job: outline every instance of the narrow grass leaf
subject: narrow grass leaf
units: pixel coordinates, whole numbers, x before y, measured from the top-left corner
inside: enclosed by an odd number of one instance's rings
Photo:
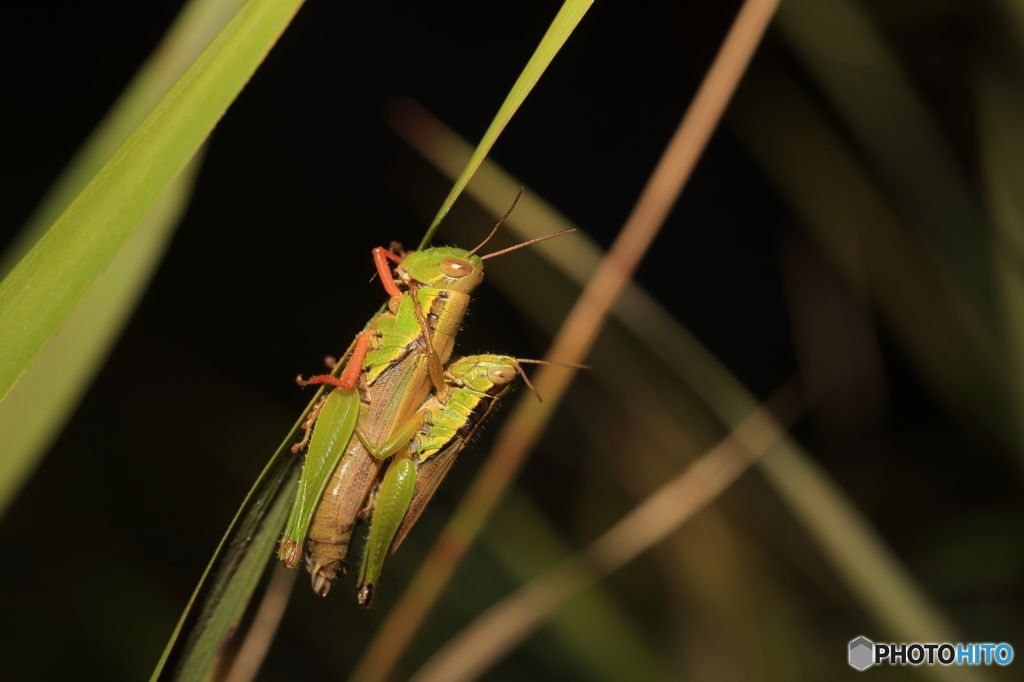
[[[977,344],[975,334],[958,320],[957,302],[951,299],[935,267],[852,150],[809,95],[779,71],[752,73],[732,119],[742,138],[807,229],[850,282],[867,292],[923,377],[950,406],[967,415],[1008,446],[1012,446],[1015,438],[1008,430],[1005,375],[991,344]]]
[[[0,458],[0,518],[26,481],[39,460],[59,434],[113,346],[145,290],[188,203],[201,159],[197,156],[171,184],[98,279],[81,303],[72,313],[57,336],[45,347],[29,370],[0,405],[0,433],[5,434],[4,457]]]
[[[781,6],[777,23],[795,53],[868,156],[898,208],[928,247],[926,255],[934,259],[943,275],[943,282],[955,304],[954,308],[975,343],[983,346],[998,338],[990,245],[992,228],[942,132],[894,52],[864,6],[854,0],[790,0]]]
[[[245,0],[188,0],[165,35],[102,120],[61,172],[10,245],[0,256],[0,278],[4,277],[56,220],[189,66],[243,4]]]
[[[298,483],[300,458],[289,451],[302,420],[296,423],[247,496],[212,558],[166,647],[150,681],[209,680],[223,663],[222,657],[267,567],[288,515]]]
[[[249,0],[209,45],[53,225],[0,284],[0,399],[5,397],[86,294],[106,266],[152,208],[154,203],[190,160],[297,11],[302,0]]]
[[[456,181],[420,243],[419,248],[423,249],[430,243],[438,227],[481,163],[511,118],[521,105],[562,46],[592,4],[594,0],[566,0],[506,98],[464,169]]]
[[[1014,413],[1007,423],[1016,427],[1017,451],[1024,454],[1024,99],[1019,88],[990,64],[980,64],[976,70],[976,92],[983,179],[988,209],[997,230],[992,255],[996,268],[1004,350],[1006,357],[1005,367]]]
[[[0,405],[0,432],[10,434],[0,469],[0,516],[60,432],[118,337],[161,260],[172,233],[190,199],[192,187],[200,161],[197,156],[159,198],[135,234],[123,246],[55,338],[46,346],[29,371]],[[98,126],[62,172],[9,247],[0,255],[0,276],[7,274],[66,208],[242,4],[242,0],[191,0],[181,11],[169,31]]]
[[[656,651],[631,621],[631,617],[610,592],[600,586],[583,593],[552,615],[551,630],[565,651],[576,658],[586,670],[589,679],[611,682],[641,679],[653,682],[670,678]],[[510,572],[517,583],[523,584],[539,575],[544,569],[570,556],[557,531],[528,498],[512,489],[496,512],[490,528],[483,538],[487,546]]]

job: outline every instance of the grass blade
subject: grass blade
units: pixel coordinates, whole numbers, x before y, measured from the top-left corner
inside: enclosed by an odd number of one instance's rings
[[[222,661],[222,656],[246,609],[261,577],[265,571],[288,515],[298,481],[300,458],[289,451],[301,422],[297,422],[248,495],[213,556],[179,622],[151,678],[153,682],[175,680],[202,680],[211,678]]]
[[[796,0],[783,4],[779,14],[779,25],[794,51],[867,154],[897,205],[929,248],[927,252],[939,266],[946,287],[975,343],[985,345],[998,338],[989,237],[992,230],[954,155],[924,101],[911,85],[910,78],[864,7],[853,0]]]
[[[189,201],[200,160],[197,156],[168,188],[100,277],[83,301],[73,312],[58,335],[43,350],[29,371],[0,405],[0,432],[5,434],[4,458],[0,458],[0,517],[3,514],[76,407],[143,294]]]
[[[586,670],[590,679],[605,682],[616,682],[640,679],[652,681],[671,679],[671,675],[659,658],[657,648],[648,641],[619,600],[608,590],[598,587],[586,592],[552,615],[551,628],[563,651],[575,657]],[[571,556],[556,528],[541,513],[528,497],[512,488],[497,511],[483,540],[490,551],[496,555],[518,584],[524,584],[540,575],[546,568]]]
[[[178,176],[275,42],[301,4],[301,0],[250,0],[232,19],[45,234],[1,283],[0,291],[0,375],[0,399],[5,397],[82,299],[174,178]]]
[[[848,279],[866,289],[918,369],[945,401],[976,420],[1006,444],[1014,443],[1006,415],[1004,375],[988,343],[979,347],[969,329],[959,323],[955,302],[950,299],[939,275],[875,183],[823,114],[793,80],[779,74],[759,74],[746,90],[734,121],[741,136],[804,224]]]
[[[196,157],[159,199],[134,236],[126,242],[58,335],[42,352],[29,372],[0,406],[0,432],[10,434],[0,468],[0,516],[4,511],[69,418],[137,304],[163,254],[171,234],[190,199],[192,185],[200,161]],[[239,1],[193,0],[185,6],[165,36],[102,121],[66,167],[0,259],[0,275],[7,274],[58,217],[243,3]]]
[[[523,102],[559,50],[592,4],[594,0],[566,0],[506,98],[463,171],[457,179],[420,243],[419,248],[423,249],[429,244],[441,222],[476,171],[504,128]]]
[[[245,0],[190,0],[182,9],[160,43],[139,70],[103,119],[54,182],[13,241],[0,257],[0,277],[4,277],[56,220],[188,67],[237,11]]]

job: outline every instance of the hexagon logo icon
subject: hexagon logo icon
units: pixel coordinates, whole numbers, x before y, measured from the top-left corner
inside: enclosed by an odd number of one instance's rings
[[[862,671],[874,664],[873,655],[874,643],[863,636],[860,636],[849,643],[849,654],[848,661],[850,666],[860,671]]]

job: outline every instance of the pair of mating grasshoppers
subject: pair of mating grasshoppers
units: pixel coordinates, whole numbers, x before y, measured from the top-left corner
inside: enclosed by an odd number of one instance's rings
[[[303,426],[307,433],[292,451],[308,446],[297,493],[277,554],[286,567],[295,569],[305,558],[316,594],[325,596],[344,564],[353,530],[359,520],[370,519],[370,528],[357,582],[357,601],[370,607],[384,559],[396,550],[418,518],[456,458],[481,422],[519,374],[525,378],[519,362],[533,362],[500,355],[475,355],[448,362],[472,293],[483,279],[483,260],[538,241],[534,240],[485,256],[475,255],[508,216],[507,212],[485,241],[471,251],[454,248],[434,248],[405,253],[397,246],[373,249],[375,267],[390,298],[387,309],[371,321],[357,339],[351,355],[340,376],[324,375],[298,380],[300,385],[327,384],[334,388],[319,400]]]

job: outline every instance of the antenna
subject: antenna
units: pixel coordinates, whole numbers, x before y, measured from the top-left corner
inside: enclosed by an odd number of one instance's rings
[[[498,229],[508,217],[514,209],[524,190],[524,187],[520,187],[519,191],[516,196],[511,205],[505,214],[494,227],[487,237],[476,247],[471,251],[469,253],[473,254],[483,246],[491,239]]]
[[[543,399],[530,381],[519,363],[551,365],[579,369],[593,369],[590,366],[572,363],[568,363],[553,361],[526,359],[520,359],[516,358],[511,360],[515,368],[533,394],[537,397],[538,401],[542,403]]]
[[[482,256],[481,259],[484,260],[495,256],[504,254],[523,247],[576,231],[577,228],[573,228],[549,235],[533,239],[505,249]]]

